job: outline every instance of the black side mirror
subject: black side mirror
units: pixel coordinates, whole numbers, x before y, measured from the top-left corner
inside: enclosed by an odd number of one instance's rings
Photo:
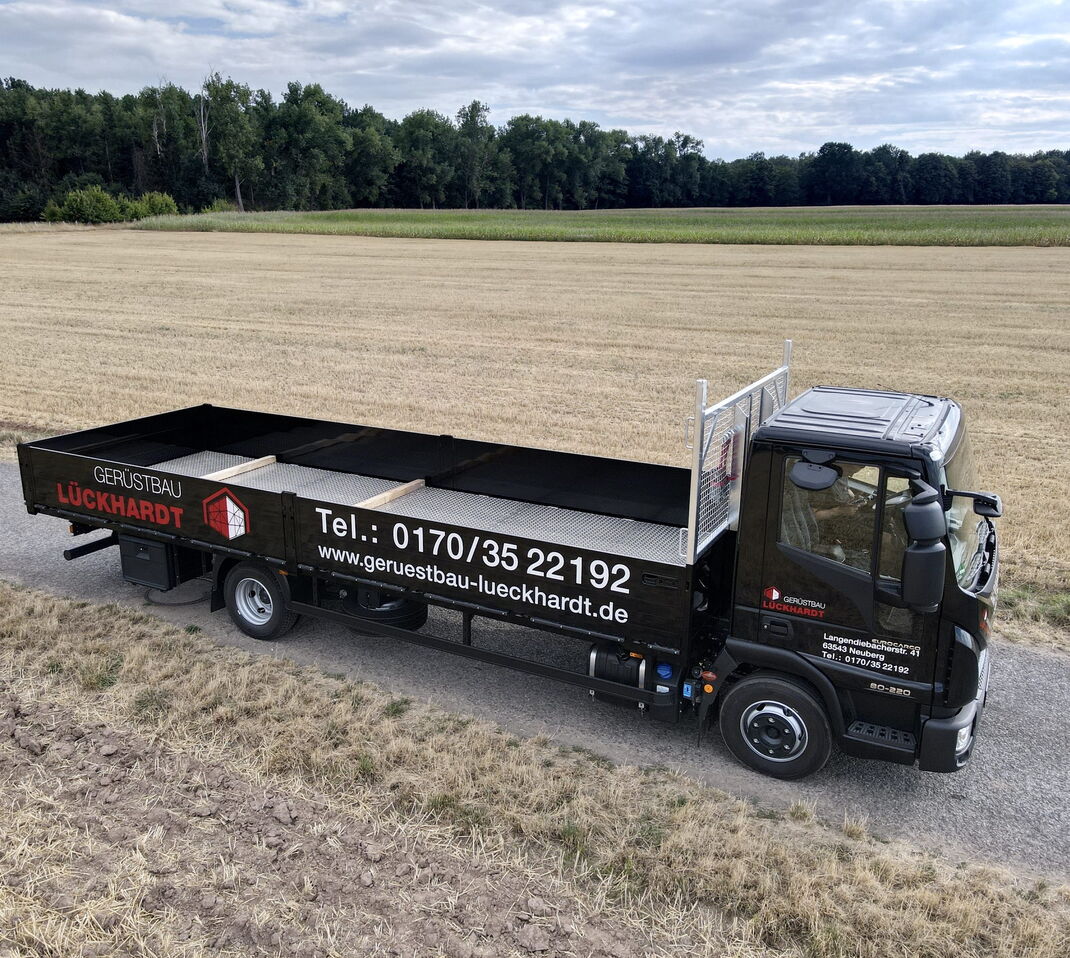
[[[902,600],[914,612],[932,612],[938,610],[943,593],[946,564],[946,548],[941,541],[925,544],[913,543],[905,550],[902,566]]]
[[[840,470],[831,466],[799,460],[792,467],[789,473],[790,480],[799,488],[816,491],[830,488],[841,476]]]
[[[942,540],[948,529],[941,495],[926,483],[916,480],[911,483],[915,495],[903,511],[905,524],[910,543],[904,553],[901,578],[903,602],[915,612],[931,612],[937,609],[943,594],[946,565],[946,548]]]
[[[911,487],[914,492],[913,499],[903,508],[903,517],[909,539],[927,541],[942,539],[947,531],[947,521],[941,496],[934,488],[919,480],[912,480]]]

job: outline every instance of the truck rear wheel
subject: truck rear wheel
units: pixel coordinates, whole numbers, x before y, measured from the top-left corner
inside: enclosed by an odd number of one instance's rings
[[[829,721],[821,702],[806,686],[787,677],[768,675],[755,675],[739,681],[728,690],[721,706],[719,723],[723,738],[730,751],[740,762],[762,773],[781,779],[799,779],[820,770],[826,763],[831,753],[832,737]]]
[[[348,625],[353,630],[363,634],[374,634],[378,625],[385,625],[410,630],[420,629],[426,622],[428,617],[428,606],[424,603],[404,598],[373,588],[357,588],[346,595],[342,601],[344,610],[355,620]],[[360,620],[364,620],[368,625],[364,628]]]
[[[291,629],[299,617],[288,609],[288,589],[281,581],[277,573],[260,563],[244,562],[234,566],[226,576],[224,591],[227,608],[232,620],[242,632],[258,640],[273,640],[279,638]]]

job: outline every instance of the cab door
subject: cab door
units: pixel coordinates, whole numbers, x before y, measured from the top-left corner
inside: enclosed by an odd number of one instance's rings
[[[792,480],[792,470],[802,457],[802,450],[786,450],[772,458],[759,614],[759,641],[799,651],[841,686],[917,703],[930,700],[938,615],[913,613],[899,599],[899,577],[906,537],[901,510],[910,499],[908,479],[893,466],[868,457],[828,451],[823,458],[838,477],[825,489],[804,488]]]

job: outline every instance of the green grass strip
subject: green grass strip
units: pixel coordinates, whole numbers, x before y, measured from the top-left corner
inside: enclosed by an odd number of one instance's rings
[[[568,212],[564,211],[354,210],[314,212],[210,213],[187,216],[158,216],[141,221],[132,228],[151,230],[298,233],[408,238],[535,241],[799,245],[998,246],[1070,247],[1070,206],[960,207],[848,207],[828,208],[619,210]]]

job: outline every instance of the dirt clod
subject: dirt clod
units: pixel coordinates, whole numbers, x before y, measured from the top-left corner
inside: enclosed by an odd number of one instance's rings
[[[527,909],[532,915],[539,916],[546,916],[552,913],[552,909],[544,899],[536,896],[528,898],[526,905]]]
[[[287,801],[281,801],[272,808],[272,816],[274,820],[284,825],[290,825],[296,820],[292,806]]]
[[[44,751],[46,746],[38,739],[24,732],[17,732],[15,736],[16,743],[19,747],[24,749],[32,755],[36,756],[41,755]]]
[[[534,925],[527,925],[516,936],[518,944],[525,950],[533,953],[549,951],[551,947],[550,937],[544,928]]]

